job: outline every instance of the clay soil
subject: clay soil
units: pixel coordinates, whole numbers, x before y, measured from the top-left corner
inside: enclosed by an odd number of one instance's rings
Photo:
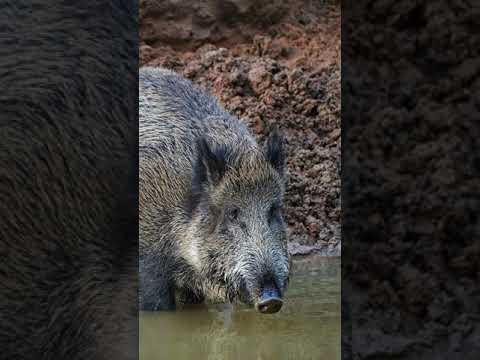
[[[286,197],[285,214],[289,227],[290,251],[294,254],[322,253],[328,255],[340,255],[340,7],[340,3],[302,0],[288,2],[270,1],[229,0],[224,2],[208,1],[183,1],[180,5],[173,1],[147,1],[141,1],[141,37],[140,58],[141,66],[160,66],[174,70],[207,89],[230,111],[246,122],[261,142],[272,126],[278,126],[286,136],[288,152],[288,185]]]

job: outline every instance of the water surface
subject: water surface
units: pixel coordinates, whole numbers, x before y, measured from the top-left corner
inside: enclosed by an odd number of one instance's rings
[[[279,313],[267,315],[258,314],[254,309],[241,305],[201,305],[189,306],[175,312],[141,312],[140,317],[140,360],[147,360],[241,360],[283,360],[318,359],[333,360],[340,359],[340,336],[341,332],[340,303],[340,258],[316,257],[294,261],[290,283],[283,307]]]

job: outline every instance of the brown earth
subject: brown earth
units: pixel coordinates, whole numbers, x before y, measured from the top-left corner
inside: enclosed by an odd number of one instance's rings
[[[140,2],[141,30],[140,65],[166,67],[184,75],[216,96],[227,109],[244,120],[261,141],[272,126],[279,126],[287,137],[289,182],[286,198],[286,217],[289,227],[291,253],[306,254],[313,251],[333,255],[340,255],[340,20],[340,3],[334,2],[299,0],[290,2],[288,6],[281,1],[228,0],[221,2],[211,0],[182,2],[145,0]]]

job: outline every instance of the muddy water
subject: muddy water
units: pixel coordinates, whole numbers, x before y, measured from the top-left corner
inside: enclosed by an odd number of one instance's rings
[[[181,360],[185,359],[206,360],[247,360],[320,359],[331,360],[340,359],[340,258],[325,258],[317,257],[304,260],[295,260],[289,289],[283,307],[279,313],[271,315],[262,315],[245,306],[213,305],[188,306],[176,312],[140,313],[140,360]]]

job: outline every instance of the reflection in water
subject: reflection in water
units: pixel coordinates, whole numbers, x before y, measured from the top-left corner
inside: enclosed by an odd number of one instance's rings
[[[140,360],[181,360],[185,359],[206,360],[247,360],[320,359],[331,360],[340,359],[340,259],[324,258],[319,257],[306,260],[295,260],[292,271],[290,283],[283,307],[279,313],[271,315],[261,315],[252,308],[241,305],[218,304],[214,305],[197,305],[187,306],[175,312],[140,313]]]

